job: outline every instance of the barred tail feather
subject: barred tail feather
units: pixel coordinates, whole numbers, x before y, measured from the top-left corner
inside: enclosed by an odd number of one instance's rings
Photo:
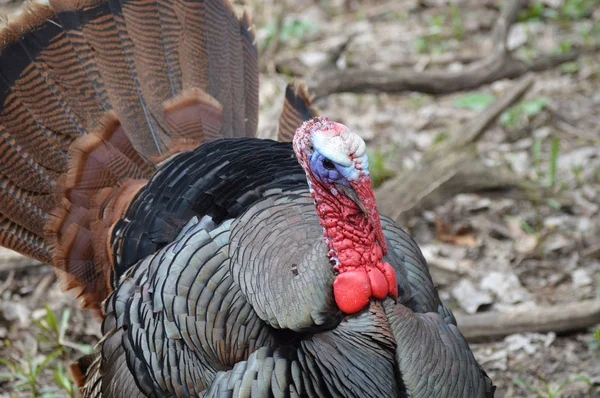
[[[158,164],[173,154],[194,148],[206,141],[224,137],[255,136],[258,107],[258,76],[252,24],[248,12],[238,18],[229,0],[50,0],[50,5],[29,5],[22,14],[0,31],[0,244],[56,267],[67,288],[76,290],[86,307],[97,309],[115,285],[110,232],[139,190],[154,173]]]
[[[279,120],[278,137],[278,141],[292,141],[297,128],[301,126],[303,122],[312,118],[318,116],[318,112],[312,105],[308,91],[304,83],[300,82],[296,82],[286,87],[285,98],[283,108]]]

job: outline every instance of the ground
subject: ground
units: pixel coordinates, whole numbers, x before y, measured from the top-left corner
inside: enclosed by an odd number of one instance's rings
[[[519,195],[519,190],[458,194],[433,207],[418,212],[402,221],[424,251],[443,301],[458,313],[501,311],[579,301],[600,297],[600,54],[587,50],[577,60],[535,74],[535,83],[521,103],[504,113],[477,142],[477,159],[491,167],[507,167],[523,182],[543,190],[543,196]],[[499,13],[498,1],[455,0],[389,1],[289,1],[285,9],[279,1],[246,1],[256,16],[258,44],[267,56],[262,62],[260,135],[273,138],[285,83],[290,80],[290,65],[307,71],[316,66],[340,43],[354,36],[335,66],[339,68],[370,67],[379,70],[406,68],[421,70],[440,68],[452,73],[465,68],[464,64],[491,51],[491,30]],[[333,94],[315,101],[322,114],[345,124],[364,137],[370,150],[372,174],[384,182],[377,192],[380,196],[399,173],[408,169],[420,174],[419,161],[437,146],[461,133],[461,127],[496,98],[519,82],[512,80],[501,80],[472,91],[436,96],[418,93]],[[0,357],[13,363],[27,352],[42,359],[59,349],[35,379],[39,394],[67,396],[53,375],[59,362],[66,365],[90,347],[71,344],[92,345],[98,341],[99,324],[90,313],[79,310],[73,295],[62,293],[50,267],[27,261],[10,251],[0,252]],[[565,335],[525,333],[512,335],[500,340],[471,344],[476,356],[498,387],[497,397],[600,397],[600,341],[593,338],[594,329]],[[600,49],[600,2],[592,0],[547,0],[530,2],[510,32],[509,46],[519,58],[528,60],[543,54],[556,54],[582,48]],[[53,321],[44,308],[46,303],[60,322],[62,312],[71,309],[64,338],[43,330],[35,321],[52,330]],[[12,392],[16,383],[0,376],[0,396],[27,396],[32,390],[23,386],[20,393]],[[20,373],[0,364],[0,372]],[[274,37],[279,32],[280,42],[273,48]]]

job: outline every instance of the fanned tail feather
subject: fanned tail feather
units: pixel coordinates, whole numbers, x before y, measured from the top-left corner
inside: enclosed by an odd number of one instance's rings
[[[194,148],[206,141],[226,137],[255,136],[258,108],[258,76],[254,31],[247,11],[238,19],[229,0],[50,0],[50,5],[29,5],[21,16],[0,31],[0,244],[41,261],[53,264],[69,289],[74,289],[83,300],[83,305],[97,310],[116,283],[111,238],[112,230],[137,193],[155,171],[158,164],[174,154]]]
[[[191,89],[165,103],[164,108],[164,112],[167,123],[172,134],[172,139],[171,146],[168,152],[162,156],[152,158],[153,164],[158,164],[174,154],[187,150],[193,150],[198,146],[198,142],[211,141],[222,137],[221,132],[223,121],[222,105],[215,99],[201,90],[197,89]]]
[[[279,119],[278,136],[278,141],[292,141],[297,128],[301,126],[303,122],[308,120],[318,115],[318,111],[312,107],[311,100],[307,89],[304,83],[300,82],[296,82],[286,87],[285,98],[282,112]]]
[[[114,280],[109,236],[112,226],[126,210],[135,193],[143,186],[154,171],[154,166],[143,158],[134,149],[116,115],[111,111],[106,116],[97,130],[87,134],[76,140],[69,150],[70,168],[57,183],[60,201],[47,218],[45,236],[53,252],[52,262],[62,278],[67,289],[75,289],[83,300],[83,306],[99,310],[99,304],[110,293]]]

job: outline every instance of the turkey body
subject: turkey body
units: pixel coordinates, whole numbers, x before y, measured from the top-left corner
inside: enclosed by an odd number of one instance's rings
[[[85,397],[445,397],[492,397],[495,389],[457,328],[452,312],[442,305],[418,246],[398,225],[376,212],[362,139],[337,125],[318,118],[302,83],[287,86],[277,141],[255,139],[258,116],[258,71],[254,32],[249,12],[238,17],[229,0],[51,0],[49,5],[31,5],[25,13],[0,31],[0,245],[54,266],[66,289],[76,292],[83,306],[101,316],[103,336],[95,353],[75,363],[71,370]],[[349,245],[359,241],[362,253],[375,259],[367,271],[351,269],[345,259],[360,253]],[[326,197],[346,199],[336,208],[349,217],[323,221],[323,215],[333,208],[316,203]],[[356,276],[366,278],[365,306],[350,302],[355,291],[335,287],[354,286]],[[325,233],[351,218],[367,229],[358,232],[349,224],[337,230],[340,242]],[[288,142],[299,133],[316,134],[322,146],[305,141]],[[352,186],[358,198],[373,199],[364,206],[351,200]],[[341,311],[339,293],[345,294],[343,304],[358,310]],[[371,296],[370,280],[377,289],[379,300]],[[346,137],[345,145],[328,145],[341,137]],[[326,125],[337,131],[318,130]]]
[[[138,249],[134,255],[144,257],[123,275],[119,289],[108,298],[103,330],[106,336],[102,349],[103,364],[115,370],[107,373],[99,362],[96,382],[88,382],[88,394],[119,394],[122,386],[135,384],[143,395],[266,397],[276,396],[347,397],[484,397],[491,386],[455,325],[451,312],[441,305],[422,256],[414,241],[387,217],[381,220],[391,249],[387,259],[399,274],[399,304],[390,298],[382,302],[373,300],[367,308],[355,316],[345,316],[337,309],[331,291],[334,273],[324,252],[322,232],[304,176],[289,144],[251,138],[213,141],[192,152],[181,154],[162,167],[133,201],[128,213],[130,220],[191,220],[174,236],[152,236],[153,241],[170,242],[149,255]],[[128,240],[125,226],[114,238]],[[448,362],[440,364],[436,358],[444,353]],[[421,367],[429,365],[426,377]],[[135,248],[131,243],[122,247]]]

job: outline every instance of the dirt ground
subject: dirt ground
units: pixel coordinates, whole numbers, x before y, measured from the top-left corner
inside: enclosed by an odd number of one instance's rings
[[[477,194],[466,191],[403,221],[420,245],[428,261],[444,302],[456,312],[504,311],[600,298],[600,56],[598,51],[587,51],[575,61],[535,74],[535,84],[521,103],[503,114],[477,143],[478,158],[489,167],[506,167],[522,181],[544,189],[544,196],[527,199],[513,190]],[[498,1],[457,0],[385,1],[289,1],[285,8],[277,0],[245,2],[255,13],[259,46],[269,56],[262,63],[260,135],[274,138],[284,85],[290,80],[290,65],[304,72],[317,67],[338,44],[354,37],[335,64],[338,69],[368,67],[380,70],[403,68],[460,71],[471,60],[491,51],[491,31],[499,12]],[[314,103],[324,114],[347,125],[366,139],[371,152],[372,173],[388,183],[401,171],[417,169],[420,159],[461,129],[462,125],[517,82],[502,79],[473,91],[435,96],[415,92],[367,94],[340,93],[321,98]],[[88,348],[65,345],[64,341],[92,345],[99,340],[99,324],[90,314],[78,310],[73,295],[61,293],[51,268],[28,261],[7,250],[0,252],[0,357],[13,362],[27,351],[42,359],[60,346],[63,350],[41,370],[36,382],[40,396],[68,396],[52,375],[58,363],[67,364]],[[600,397],[600,339],[594,339],[594,328],[567,335],[524,333],[472,346],[476,356],[498,387],[497,397]],[[555,54],[581,48],[600,48],[600,2],[595,0],[533,0],[510,31],[509,46],[517,57],[528,60],[543,54]],[[45,341],[35,320],[47,323],[46,303],[59,319],[63,310],[70,307],[68,326],[61,344]],[[30,388],[12,393],[16,382],[1,376],[10,369],[0,363],[0,396],[30,396]],[[273,48],[273,38],[279,30],[279,43]]]

